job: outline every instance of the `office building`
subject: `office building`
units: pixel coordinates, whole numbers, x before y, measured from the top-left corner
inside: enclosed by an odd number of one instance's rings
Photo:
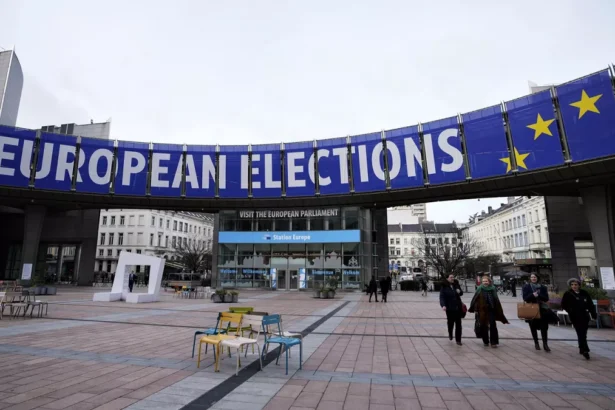
[[[14,50],[5,50],[0,52],[0,125],[15,126],[17,121],[23,85],[23,74],[20,62]]]

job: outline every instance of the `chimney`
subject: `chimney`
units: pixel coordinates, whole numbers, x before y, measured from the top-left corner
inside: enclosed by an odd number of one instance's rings
[[[488,213],[489,215],[493,213],[493,209],[492,206],[488,206]]]

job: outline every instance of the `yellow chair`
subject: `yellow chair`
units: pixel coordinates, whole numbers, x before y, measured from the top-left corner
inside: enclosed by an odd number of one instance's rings
[[[219,372],[219,361],[222,353],[221,344],[222,340],[236,339],[239,333],[238,330],[235,335],[225,334],[205,335],[199,341],[199,349],[197,363],[197,368],[200,368],[201,354],[201,348],[203,343],[213,345],[215,361],[215,372]],[[218,330],[228,329],[232,327],[240,330],[243,314],[223,312],[220,315],[220,319],[218,325]],[[229,356],[230,354],[230,347],[229,349]]]

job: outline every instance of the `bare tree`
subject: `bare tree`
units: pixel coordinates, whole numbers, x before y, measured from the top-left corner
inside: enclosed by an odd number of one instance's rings
[[[186,270],[190,272],[204,272],[209,269],[211,269],[212,257],[211,249],[207,245],[207,241],[201,238],[195,237],[188,238],[184,238],[185,240],[180,239],[175,248],[175,253],[179,260],[178,262],[183,265]]]
[[[431,231],[427,232],[423,230],[419,237],[413,240],[413,245],[417,252],[419,257],[424,260],[427,268],[434,269],[442,279],[450,274],[458,275],[464,272],[464,264],[467,259],[481,254],[479,243],[471,237],[462,238],[457,229],[455,227],[453,232],[439,232]]]

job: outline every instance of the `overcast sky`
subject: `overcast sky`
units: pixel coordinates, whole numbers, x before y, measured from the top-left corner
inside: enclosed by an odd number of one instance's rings
[[[112,139],[197,144],[240,144],[308,140],[344,136],[426,122],[491,105],[528,93],[528,79],[540,84],[561,82],[607,67],[615,58],[615,0],[566,1],[406,1],[237,1],[229,2],[194,0],[162,1],[70,0],[0,0],[0,47],[15,47],[24,71],[25,79],[18,125],[33,128],[48,124],[100,122],[112,117]],[[439,221],[467,221],[467,216],[503,199],[430,204],[427,217]]]

